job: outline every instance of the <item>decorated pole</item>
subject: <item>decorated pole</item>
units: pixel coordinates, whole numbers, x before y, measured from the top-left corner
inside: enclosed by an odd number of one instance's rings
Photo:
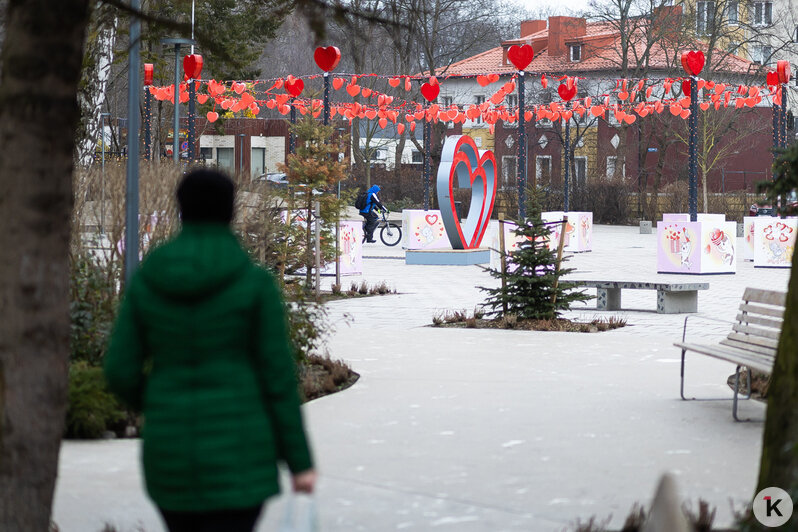
[[[430,206],[430,185],[431,173],[430,169],[431,151],[432,146],[431,139],[431,117],[428,109],[424,116],[423,127],[424,161],[423,167],[424,193],[424,211],[429,210]],[[430,77],[430,81],[423,84],[420,89],[422,96],[430,103],[436,99],[440,91],[440,87],[435,77]]]
[[[125,246],[124,269],[125,287],[129,283],[138,265],[138,240],[139,182],[139,129],[138,120],[139,114],[140,50],[141,23],[139,17],[131,17],[129,36],[128,79],[128,136],[127,140],[128,154],[126,165],[125,226]],[[141,6],[140,0],[131,0],[130,5],[131,9],[137,12]]]
[[[534,59],[534,52],[529,43],[521,46],[517,45],[511,46],[506,57],[511,61],[518,71],[518,150],[517,165],[518,215],[521,220],[526,219],[526,209],[527,153],[527,146],[525,122],[525,70]]]
[[[193,53],[184,57],[183,62],[184,72],[187,79],[189,95],[188,108],[188,135],[187,144],[189,161],[195,160],[195,127],[196,113],[195,109],[196,97],[196,85],[195,80],[200,79],[203,63],[203,59],[201,55]]]
[[[314,59],[318,67],[325,72],[323,75],[324,81],[323,104],[323,124],[328,126],[330,119],[330,84],[331,82],[329,74],[340,62],[341,54],[339,49],[333,45],[326,47],[317,47],[314,53]]]
[[[154,65],[151,63],[144,63],[144,88],[145,100],[144,123],[144,136],[145,160],[150,161],[152,157],[151,148],[151,105],[152,95],[150,89],[153,83]]]
[[[289,154],[294,154],[296,150],[296,137],[293,132],[293,128],[290,128],[289,133]],[[292,97],[290,104],[290,124],[293,126],[296,122],[296,109],[294,105],[294,100]]]
[[[173,139],[173,162],[179,163],[179,120],[180,98],[180,65],[179,60],[181,44],[194,45],[193,39],[177,38],[170,38],[168,39],[162,39],[161,43],[167,45],[171,44],[174,45],[175,54],[174,90],[173,96],[174,106]]]
[[[780,120],[780,142],[779,147],[783,148],[787,147],[786,123],[787,119],[788,95],[787,85],[791,78],[791,71],[790,62],[785,60],[779,60],[777,63],[777,73],[779,84],[779,89],[781,93],[781,102],[780,109],[781,113]]]
[[[564,166],[563,179],[564,203],[564,212],[570,211],[570,195],[569,191],[571,151],[570,146],[570,117],[561,115],[561,119],[565,121],[565,126],[563,148],[563,162]],[[570,102],[577,93],[576,78],[571,77],[567,77],[566,82],[558,87],[558,93],[565,103],[567,113],[570,108]]]
[[[690,99],[690,111],[688,123],[689,133],[689,160],[688,164],[689,186],[689,198],[688,202],[690,218],[691,221],[697,221],[697,129],[698,107],[698,75],[703,68],[705,61],[704,53],[700,51],[682,52],[681,61],[685,72],[689,75]]]

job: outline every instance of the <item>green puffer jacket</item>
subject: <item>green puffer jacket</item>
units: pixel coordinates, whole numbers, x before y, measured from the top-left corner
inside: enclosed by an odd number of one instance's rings
[[[279,492],[277,462],[283,460],[294,474],[313,467],[300,411],[295,370],[281,296],[271,275],[251,262],[229,227],[219,224],[187,224],[175,239],[150,253],[131,281],[122,303],[104,362],[105,374],[111,390],[132,407],[144,413],[142,456],[147,491],[159,507],[175,511],[204,511],[253,507]]]

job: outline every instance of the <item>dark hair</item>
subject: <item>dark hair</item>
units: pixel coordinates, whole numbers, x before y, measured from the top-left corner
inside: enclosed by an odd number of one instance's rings
[[[229,224],[233,220],[234,185],[231,179],[218,170],[202,168],[194,170],[183,177],[177,188],[176,194],[182,220],[190,222],[216,222]]]

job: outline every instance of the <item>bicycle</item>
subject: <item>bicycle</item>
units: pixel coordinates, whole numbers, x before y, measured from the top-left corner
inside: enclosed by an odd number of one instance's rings
[[[386,217],[388,211],[381,211],[381,220],[378,220],[378,225],[375,229],[375,233],[379,227],[381,241],[387,246],[391,247],[396,245],[401,241],[402,233],[400,226],[392,222],[389,222]],[[364,220],[363,225],[365,231],[366,221]]]

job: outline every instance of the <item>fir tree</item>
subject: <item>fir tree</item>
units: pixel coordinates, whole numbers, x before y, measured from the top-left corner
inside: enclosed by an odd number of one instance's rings
[[[577,284],[564,282],[559,278],[575,270],[568,268],[556,269],[556,252],[549,249],[548,244],[551,234],[551,228],[543,223],[538,202],[533,200],[529,217],[518,224],[515,234],[522,237],[516,251],[504,253],[507,266],[503,284],[496,288],[479,287],[489,294],[484,306],[489,309],[486,313],[499,316],[506,314],[513,314],[522,319],[554,319],[563,311],[569,310],[572,302],[588,300],[592,297],[573,289]],[[493,278],[502,280],[502,271],[486,268]]]

